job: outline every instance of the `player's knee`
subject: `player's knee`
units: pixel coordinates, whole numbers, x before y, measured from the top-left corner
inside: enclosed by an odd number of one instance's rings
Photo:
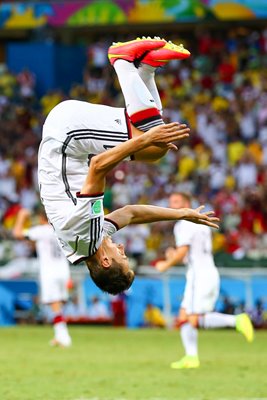
[[[184,324],[188,323],[188,320],[186,316],[181,317],[179,316],[176,321],[175,327],[176,326],[177,328],[181,328]]]
[[[188,317],[188,321],[191,325],[192,327],[197,328],[198,328],[198,315],[189,315]]]

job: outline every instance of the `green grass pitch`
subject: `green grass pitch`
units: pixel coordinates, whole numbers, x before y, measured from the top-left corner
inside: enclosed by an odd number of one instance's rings
[[[255,343],[247,344],[242,336],[232,331],[207,331],[199,334],[201,369],[177,371],[169,369],[170,362],[178,359],[183,354],[178,331],[148,330],[129,330],[108,328],[70,327],[74,345],[70,349],[51,348],[47,345],[53,331],[48,327],[28,327],[0,328],[0,400],[7,400],[211,400],[230,400],[267,399],[267,331],[257,331]]]

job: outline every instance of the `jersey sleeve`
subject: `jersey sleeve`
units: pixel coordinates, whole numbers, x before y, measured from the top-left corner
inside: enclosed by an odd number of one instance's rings
[[[104,233],[104,236],[111,236],[116,233],[119,229],[118,225],[113,221],[107,218],[105,218],[104,223],[103,229]]]
[[[190,222],[186,221],[180,221],[175,225],[174,229],[174,233],[176,245],[178,247],[184,246],[188,246],[191,244],[194,233],[194,224]]]

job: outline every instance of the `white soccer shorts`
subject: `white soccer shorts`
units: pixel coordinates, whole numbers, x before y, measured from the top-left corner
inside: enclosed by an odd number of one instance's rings
[[[219,295],[220,283],[219,275],[217,269],[215,268],[208,271],[205,276],[197,274],[193,271],[189,271],[187,274],[186,284],[183,299],[180,307],[185,309],[187,314],[204,314],[213,311],[217,300]]]
[[[45,279],[41,279],[40,282],[40,290],[41,294],[40,299],[42,304],[49,304],[55,302],[60,301],[64,302],[68,300],[68,290],[67,286],[68,282],[68,277],[66,276],[59,277],[54,277],[50,276],[52,277],[48,277]]]

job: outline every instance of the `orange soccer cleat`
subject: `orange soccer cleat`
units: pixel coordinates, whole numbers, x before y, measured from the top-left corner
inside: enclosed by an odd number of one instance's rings
[[[124,42],[113,43],[113,45],[109,47],[108,53],[108,57],[112,66],[117,59],[122,59],[131,62],[133,62],[145,56],[146,53],[152,50],[158,49],[166,45],[166,40],[159,38],[142,37],[144,38],[138,38],[132,41]]]
[[[175,44],[170,41],[166,42],[165,46],[160,48],[156,50],[153,50],[147,53],[141,60],[142,63],[147,64],[154,67],[162,67],[168,62],[175,59],[184,59],[189,58],[191,54],[187,49],[186,50],[182,44],[178,45]]]

